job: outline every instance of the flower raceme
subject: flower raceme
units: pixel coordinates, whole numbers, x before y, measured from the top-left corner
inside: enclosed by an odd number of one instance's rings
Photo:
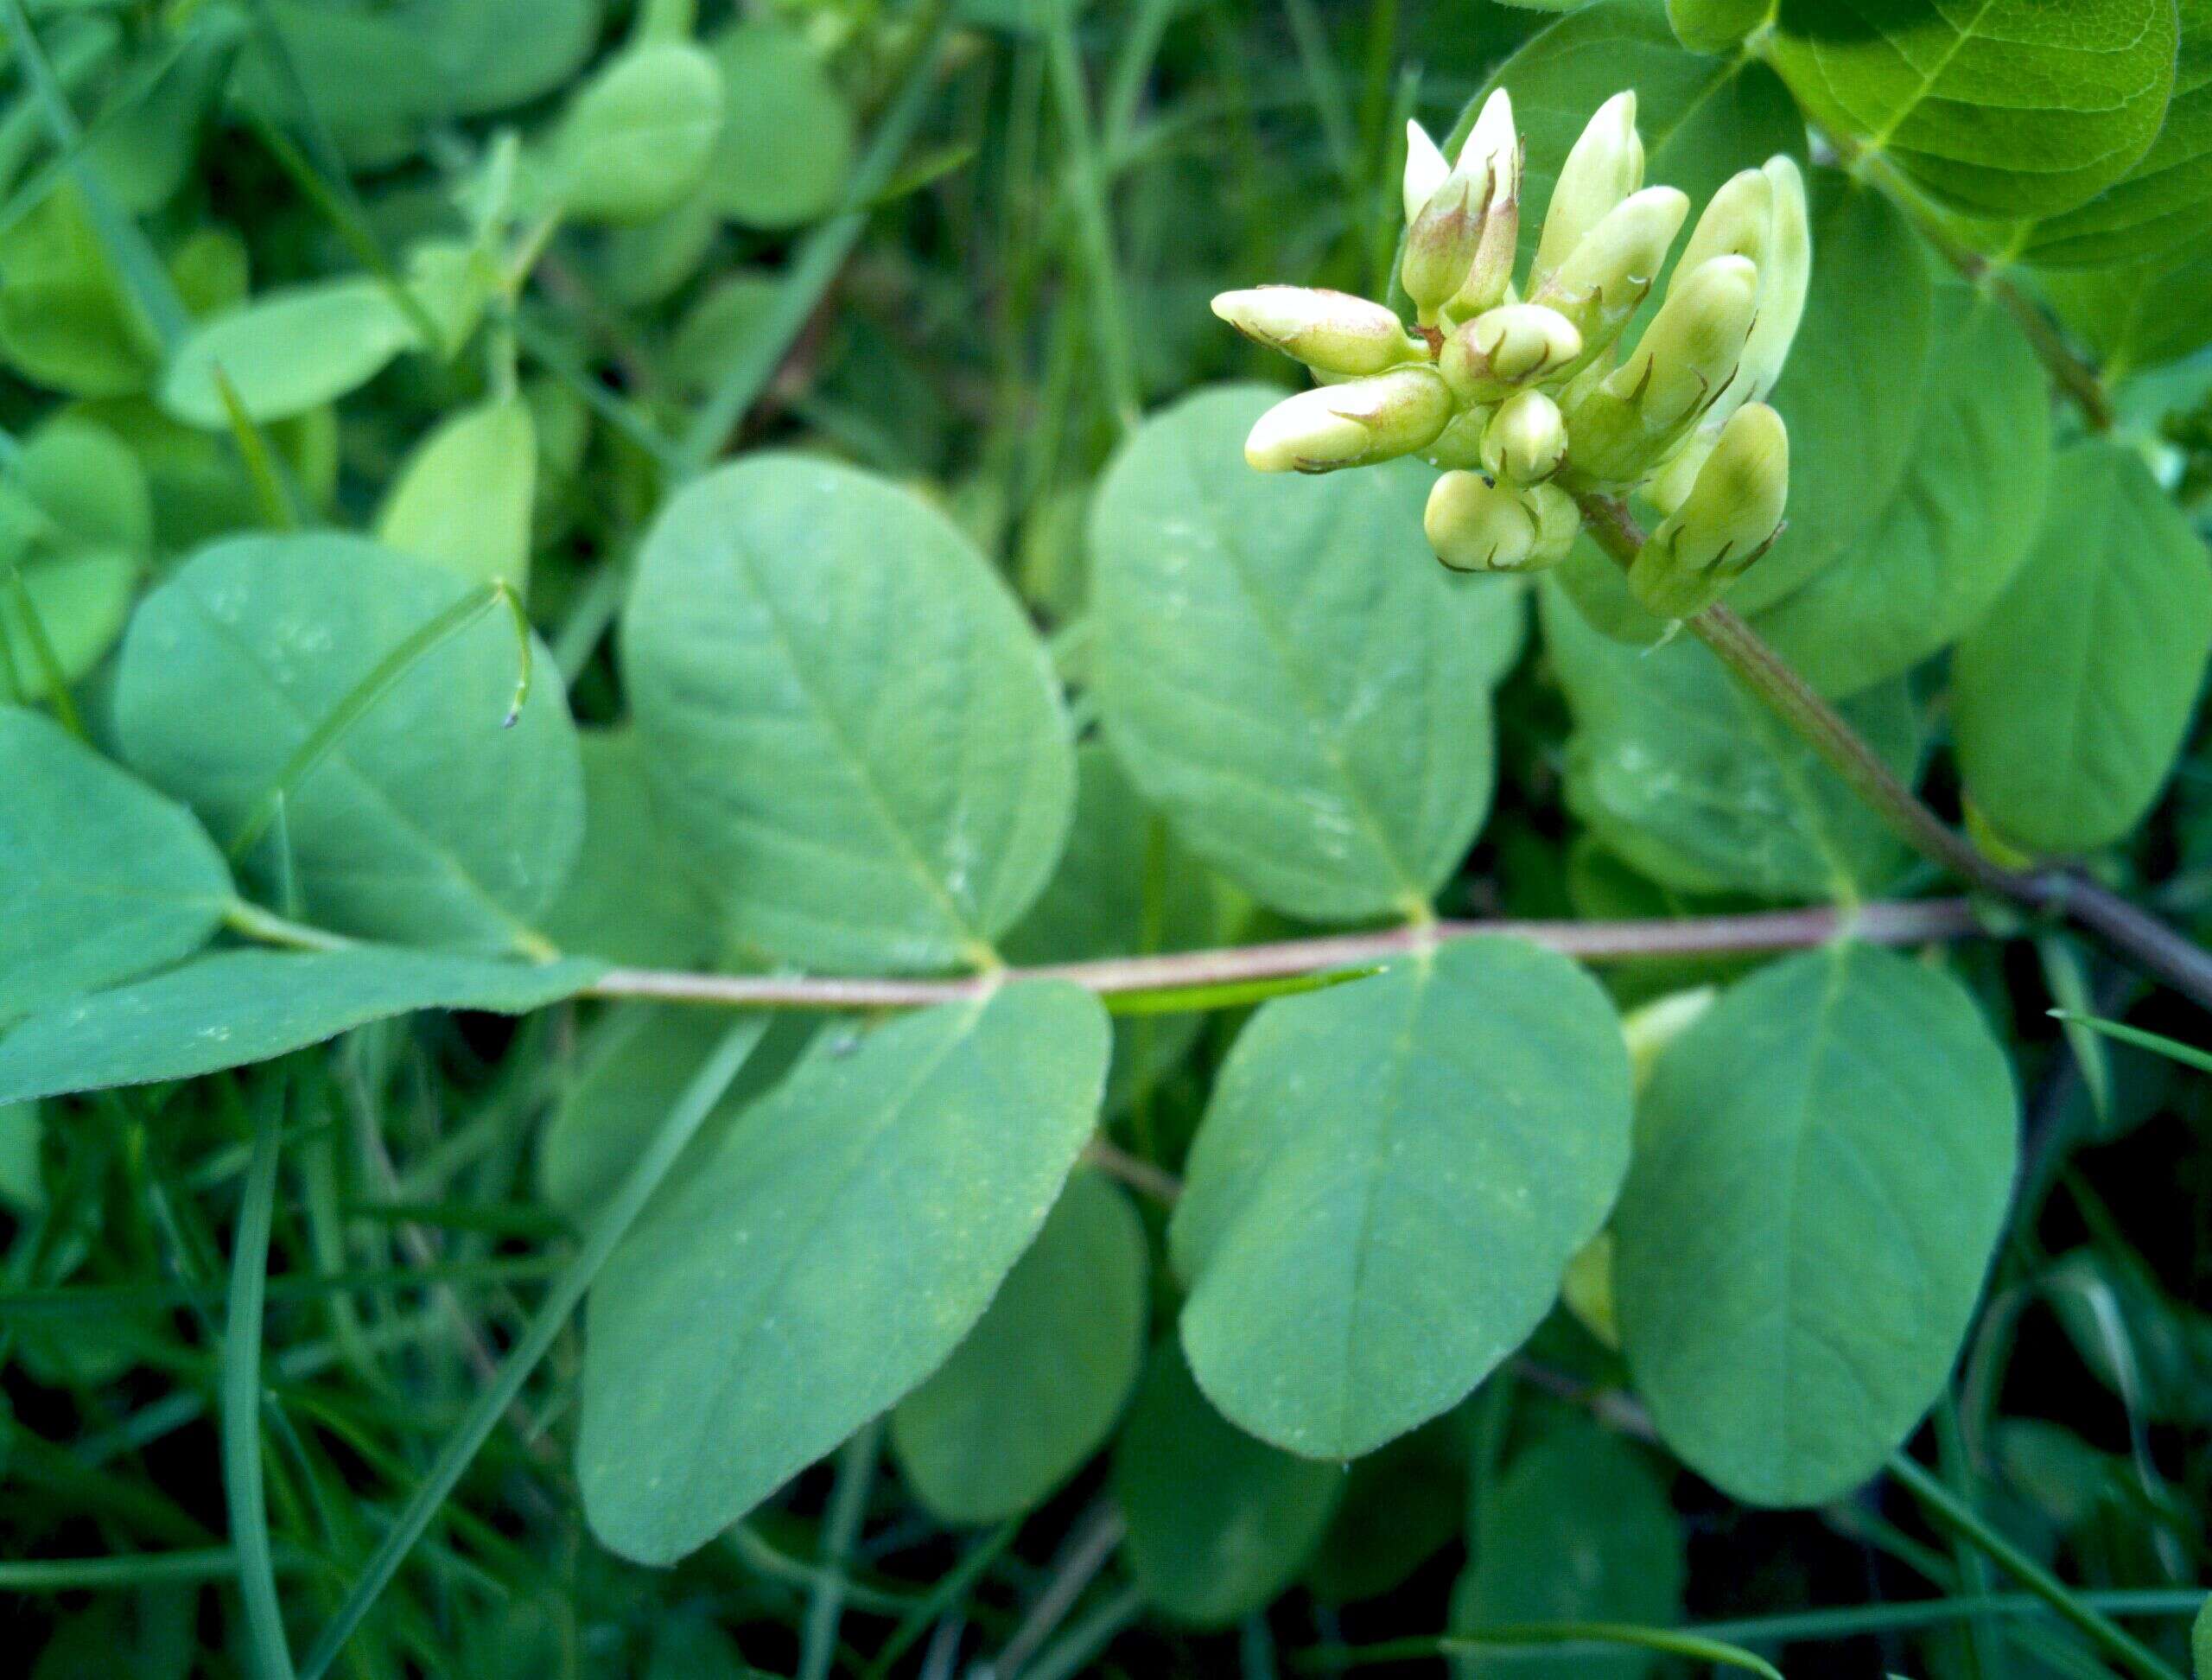
[[[1529,570],[1560,562],[1583,526],[1578,494],[1641,493],[1664,517],[1630,570],[1630,588],[1650,611],[1672,618],[1700,611],[1764,552],[1780,529],[1787,491],[1788,437],[1782,418],[1763,401],[1780,375],[1803,311],[1812,253],[1802,178],[1786,156],[1738,174],[1715,194],[1692,231],[1658,308],[1632,346],[1623,342],[1688,219],[1689,200],[1671,186],[1647,186],[1634,92],[1619,93],[1598,110],[1563,163],[1526,277],[1516,285],[1524,154],[1507,92],[1491,95],[1455,159],[1409,124],[1399,280],[1415,312],[1413,328],[1386,305],[1334,291],[1272,285],[1221,294],[1212,306],[1222,320],[1308,366],[1321,383],[1274,406],[1254,426],[1245,454],[1256,470],[1320,473],[1416,454],[1443,470],[1426,507],[1426,531],[1442,563],[1459,570]]]

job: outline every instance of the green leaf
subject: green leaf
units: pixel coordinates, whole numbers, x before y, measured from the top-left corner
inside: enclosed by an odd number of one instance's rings
[[[2123,837],[2152,805],[2184,741],[2212,646],[2212,555],[2132,449],[2099,439],[2072,447],[2053,461],[2043,531],[1997,606],[1961,640],[1952,665],[1956,748],[1969,795],[1984,818],[2014,844],[2040,853],[2082,853]]]
[[[1194,1384],[1173,1338],[1156,1346],[1115,1451],[1114,1490],[1128,1528],[1123,1552],[1139,1585],[1154,1606],[1178,1620],[1205,1626],[1227,1625],[1264,1607],[1294,1581],[1319,1543],[1341,1495],[1344,1477],[1341,1467],[1281,1453],[1234,1428],[1211,1406]]]
[[[1635,89],[1649,182],[1678,187],[1700,207],[1737,170],[1758,165],[1776,153],[1805,156],[1804,125],[1790,97],[1770,67],[1746,54],[1719,60],[1688,53],[1678,44],[1662,0],[1601,0],[1545,29],[1493,73],[1488,86],[1509,89],[1528,151],[1522,196],[1522,259],[1532,258],[1560,167],[1592,114],[1606,99],[1625,88]],[[1446,143],[1452,156],[1471,130],[1481,96],[1465,108]]]
[[[937,511],[884,480],[823,460],[767,453],[696,479],[668,505],[644,544],[623,629],[624,666],[658,800],[718,881],[734,933],[784,958],[820,968],[927,970],[976,960],[1038,895],[1067,834],[1075,786],[1068,723],[1042,646],[1004,586],[968,539]]]
[[[1169,815],[1183,841],[1214,867],[1277,909],[1316,921],[1415,913],[1461,860],[1488,805],[1494,767],[1488,691],[1501,665],[1497,649],[1518,639],[1521,605],[1510,582],[1452,578],[1436,564],[1421,528],[1421,502],[1431,474],[1414,461],[1319,478],[1255,474],[1242,459],[1244,434],[1281,391],[1239,385],[1204,391],[1148,419],[1109,467],[1093,511],[1093,673],[1109,741],[1141,790]]]
[[[212,937],[232,894],[229,873],[194,818],[35,713],[0,707],[0,899],[10,907],[0,921],[0,1021],[167,964],[193,953]]]
[[[1456,1413],[1448,1415],[1351,1463],[1344,1475],[1343,1496],[1319,1550],[1306,1573],[1305,1583],[1324,1603],[1345,1604],[1376,1598],[1401,1585],[1413,1572],[1459,1534],[1465,1516],[1467,1467],[1463,1422]]]
[[[565,113],[555,138],[552,165],[563,207],[577,220],[632,223],[646,221],[675,207],[701,179],[713,155],[723,118],[724,82],[714,58],[689,41],[663,38],[632,48],[608,62],[579,89]]]
[[[0,1103],[118,1086],[181,1079],[268,1060],[380,1019],[435,1008],[524,1014],[574,995],[592,983],[602,966],[577,958],[537,966],[377,946],[359,946],[327,952],[301,953],[241,949],[200,956],[157,976],[51,1005],[0,1037]]]
[[[2001,306],[1955,285],[1938,292],[1933,360],[1916,409],[1917,422],[1904,477],[1862,533],[1805,585],[1754,618],[1755,628],[1824,694],[1847,697],[1905,672],[1964,633],[2002,594],[2037,529],[2050,464],[2050,398],[2047,380],[2032,351]]]
[[[2204,1606],[2200,1608],[2192,1624],[2191,1633],[2192,1668],[2197,1680],[2212,1680],[2212,1596],[2208,1596]]]
[[[721,213],[753,228],[782,229],[815,220],[836,207],[853,162],[853,119],[815,51],[802,36],[771,17],[754,17],[721,31],[708,46],[724,82],[727,97],[707,175],[709,200]]]
[[[303,775],[293,776],[298,750],[372,678],[397,646],[469,594],[458,578],[355,537],[314,534],[232,538],[200,551],[142,604],[126,635],[115,697],[116,731],[124,758],[159,786],[192,805],[220,843],[231,841],[289,778],[278,821],[248,857],[246,874],[316,925],[365,937],[486,951],[512,950],[563,883],[582,838],[582,777],[575,735],[550,654],[537,647],[530,695],[512,728],[501,727],[513,700],[518,652],[513,625],[502,613],[487,612],[426,652],[389,684]]]
[[[708,1161],[651,1211],[609,1263],[590,1299],[578,1469],[588,1521],[606,1545],[633,1561],[669,1563],[710,1539],[940,1365],[976,1320],[1045,1219],[1095,1124],[1109,1045],[1106,1015],[1094,997],[1063,983],[1026,983],[891,1021],[857,1045],[822,1040],[781,1088],[750,1110]]]
[[[1001,943],[1007,961],[1024,966],[1208,948],[1230,936],[1232,916],[1224,902],[1228,890],[1174,838],[1160,814],[1146,804],[1104,743],[1092,739],[1078,747],[1076,811],[1065,851],[1035,904]],[[1205,1025],[1203,1014],[1187,1013],[1118,1022],[1106,1107],[1110,1115],[1131,1102],[1189,1051]]]
[[[1884,821],[1702,643],[1686,636],[1649,650],[1622,645],[1592,627],[1558,589],[1547,589],[1540,600],[1546,645],[1576,722],[1566,760],[1568,804],[1613,852],[1662,885],[1688,894],[1738,891],[1772,899],[1855,899],[1886,886],[1908,861],[1905,850]],[[1844,702],[1845,716],[1908,785],[1916,780],[1922,728],[1908,683],[1897,678]]]
[[[407,0],[397,10],[403,24],[420,29],[435,45],[448,111],[460,116],[478,115],[524,105],[562,86],[587,61],[597,41],[601,22],[601,0]]]
[[[176,418],[209,430],[228,430],[231,423],[220,385],[226,379],[247,417],[258,424],[282,419],[334,401],[366,383],[403,351],[422,347],[418,330],[381,283],[367,277],[349,277],[276,289],[199,324],[180,347],[162,375],[159,396],[163,408]]]
[[[987,1312],[938,1372],[899,1403],[891,1417],[891,1441],[903,1473],[923,1504],[942,1521],[961,1524],[997,1523],[1040,1502],[1103,1443],[1135,1383],[1144,1350],[1148,1314],[1145,1238],[1135,1212],[1116,1185],[1090,1171],[1074,1173],[1035,1242],[1007,1277]]]
[[[1600,1229],[1627,1168],[1631,1103],[1630,1068],[1617,1015],[1598,983],[1562,957],[1510,939],[1458,940],[1352,983],[1269,1002],[1250,1021],[1224,1066],[1191,1156],[1170,1236],[1174,1268],[1191,1287],[1180,1330],[1198,1383],[1233,1422],[1276,1446],[1318,1459],[1357,1457],[1453,1405],[1526,1339],[1551,1307],[1568,1259]]]
[[[721,925],[715,910],[654,806],[648,786],[645,750],[634,728],[584,730],[580,736],[585,811],[582,849],[563,888],[545,913],[542,931],[559,947],[626,965],[686,969],[719,954]]]
[[[1678,1620],[1685,1567],[1680,1525],[1649,1455],[1618,1435],[1587,1420],[1569,1417],[1516,1459],[1477,1506],[1471,1565],[1459,1579],[1452,1600],[1452,1632],[1471,1633],[1490,1626],[1558,1621],[1670,1626]],[[1624,1648],[1597,1653],[1476,1651],[1456,1657],[1453,1669],[1468,1680],[1637,1680],[1656,1667],[1656,1651]]]
[[[539,1145],[538,1183],[544,1200],[581,1225],[613,1196],[668,1112],[729,1030],[726,1012],[688,1005],[626,1002],[616,1004],[594,1029],[591,1057],[549,1120]],[[747,1104],[787,1075],[814,1030],[814,1022],[802,1014],[773,1018],[764,1038],[690,1146],[693,1160],[704,1159]]]
[[[1757,1505],[1812,1505],[1838,1497],[1876,1473],[1940,1392],[1970,1318],[2005,1215],[2015,1161],[2016,1102],[2009,1065],[1969,995],[1938,970],[1877,949],[1841,945],[1789,958],[1735,987],[1662,1053],[1639,1108],[1636,1158],[1614,1221],[1616,1307],[1630,1368],[1667,1445],[1728,1494]]]
[[[145,476],[130,452],[105,428],[66,413],[46,423],[24,442],[8,482],[0,485],[0,576],[16,567],[40,634],[65,682],[73,682],[91,671],[120,634],[153,544],[151,503]],[[46,692],[46,659],[24,620],[22,598],[0,586],[0,671],[11,672],[24,698],[41,698]]]
[[[2174,0],[1783,0],[1769,52],[1814,122],[1882,152],[1927,192],[1967,213],[1991,217],[2050,216],[2078,207],[2128,173],[2157,138],[2174,83],[2177,30]]]
[[[1668,20],[1684,45],[1694,51],[1716,54],[1733,52],[1749,33],[1771,20],[1776,0],[1667,0]]]
[[[2180,360],[2212,343],[2212,240],[2181,255],[2108,268],[2044,271],[2037,283],[2060,316],[2089,347],[2107,388],[2117,386],[2132,374]]]
[[[1728,593],[1728,604],[1747,615],[1784,598],[1852,546],[1875,519],[1904,477],[1910,457],[1933,347],[1936,290],[1923,245],[1890,200],[1831,169],[1815,169],[1808,176],[1815,260],[1806,311],[1786,367],[1770,399],[1788,423],[1790,459],[1787,525],[1774,546]]]
[[[463,410],[443,420],[416,448],[400,468],[378,517],[377,535],[389,546],[432,562],[473,583],[505,580],[520,591],[527,589],[537,452],[531,406],[518,394]]]
[[[2179,0],[2180,46],[2175,83],[2161,129],[2152,147],[2120,180],[2080,208],[2039,222],[2024,242],[2008,235],[2008,245],[2035,263],[2072,265],[2131,262],[2174,252],[2212,232],[2212,0]]]

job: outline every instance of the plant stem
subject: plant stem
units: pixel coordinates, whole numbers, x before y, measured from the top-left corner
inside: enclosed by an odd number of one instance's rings
[[[844,1010],[923,1007],[972,997],[1007,982],[1043,978],[1066,980],[1103,996],[1122,998],[1158,991],[1194,992],[1205,988],[1236,989],[1236,1002],[1250,1001],[1242,988],[1255,980],[1291,977],[1378,963],[1453,939],[1487,933],[1520,938],[1585,960],[1777,951],[1815,946],[1845,935],[1873,944],[1910,945],[1963,937],[1979,930],[1972,908],[1961,900],[1872,903],[1848,910],[1824,907],[1723,916],[1613,922],[1539,921],[1456,921],[1211,951],[1006,969],[993,975],[945,978],[739,976],[627,968],[609,969],[584,994],[749,1008]],[[1209,1000],[1195,996],[1183,1001],[1193,1011],[1211,1007]]]
[[[2075,1593],[2001,1535],[1939,1480],[1902,1451],[1891,1458],[1888,1473],[1915,1495],[1939,1523],[1971,1543],[2000,1569],[2118,1662],[2147,1680],[2183,1680],[2178,1671]]]
[[[1988,858],[1924,805],[1831,704],[1744,620],[1726,607],[1715,606],[1688,620],[1689,627],[1746,686],[1770,705],[1801,738],[1913,848],[1969,885],[2035,913],[2059,915],[2095,935],[2112,950],[2202,1007],[2212,1010],[2212,953],[2077,871],[2058,868],[2028,873],[2006,869]],[[1579,498],[1592,536],[1624,568],[1641,547],[1644,537],[1620,498],[1589,495]]]

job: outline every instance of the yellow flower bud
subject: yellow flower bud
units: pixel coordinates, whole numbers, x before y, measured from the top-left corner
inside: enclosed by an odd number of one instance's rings
[[[1434,440],[1453,412],[1450,393],[1434,371],[1424,366],[1405,368],[1370,378],[1314,388],[1283,400],[1262,415],[1248,437],[1245,452],[1247,462],[1257,471],[1319,473],[1390,459],[1421,449]]]
[[[1764,253],[1760,258],[1760,290],[1757,319],[1745,349],[1735,396],[1738,402],[1763,401],[1779,379],[1804,313],[1812,264],[1809,218],[1802,175],[1794,161],[1783,155],[1770,159],[1764,169],[1772,189],[1772,220]]]
[[[1285,286],[1266,286],[1224,293],[1212,299],[1213,313],[1246,335],[1325,372],[1350,376],[1368,376],[1425,356],[1423,347],[1408,334],[1395,313],[1381,304],[1335,290]]]
[[[1433,488],[1424,514],[1425,531],[1440,560],[1449,569],[1464,571],[1512,571],[1548,565],[1565,557],[1580,527],[1580,515],[1571,497],[1550,485],[1520,487],[1494,481],[1478,472],[1447,472]]]
[[[1463,402],[1494,401],[1516,387],[1548,376],[1574,360],[1582,352],[1582,340],[1571,321],[1542,304],[1507,304],[1486,312],[1459,328],[1442,347],[1437,366],[1453,391]]]
[[[1492,417],[1484,434],[1481,446],[1483,464],[1491,474],[1522,487],[1545,481],[1557,471],[1565,458],[1567,439],[1565,421],[1554,399],[1539,391],[1525,390],[1509,398]]]
[[[1732,256],[1712,258],[1686,275],[1679,270],[1666,300],[1627,361],[1606,379],[1606,387],[1620,395],[1634,394],[1649,426],[1656,431],[1667,432],[1699,414],[1734,378],[1756,315],[1759,271],[1749,259]]]
[[[1400,279],[1423,325],[1433,321],[1441,307],[1467,279],[1481,243],[1489,185],[1486,172],[1475,181],[1456,169],[1432,195],[1411,225],[1401,259]]]
[[[1477,472],[1447,472],[1433,487],[1425,508],[1424,528],[1440,562],[1451,570],[1464,571],[1514,570],[1522,568],[1533,556],[1540,537],[1537,516],[1527,500],[1510,487],[1497,484]]]
[[[1599,108],[1570,151],[1554,188],[1531,277],[1532,293],[1562,264],[1592,230],[1643,184],[1644,151],[1637,127],[1637,95],[1630,90],[1616,95]]]
[[[1630,588],[1647,609],[1663,618],[1688,617],[1708,606],[1726,586],[1765,552],[1780,529],[1787,499],[1789,458],[1787,430],[1778,413],[1764,404],[1750,404],[1738,410],[1722,430],[1686,500],[1647,540],[1629,570]]]
[[[1418,121],[1408,121],[1408,151],[1402,182],[1402,194],[1406,220],[1410,225],[1417,219],[1421,212],[1451,173],[1451,164]]]
[[[1764,266],[1773,220],[1774,184],[1763,169],[1752,169],[1738,172],[1713,194],[1694,227],[1681,256],[1678,271],[1688,273],[1718,256],[1738,255]]]
[[[1647,296],[1666,260],[1667,253],[1688,213],[1689,199],[1672,187],[1654,187],[1634,193],[1617,206],[1581,238],[1562,263],[1531,293],[1531,301],[1552,307],[1574,323],[1582,338],[1586,355],[1592,358],[1610,347]]]

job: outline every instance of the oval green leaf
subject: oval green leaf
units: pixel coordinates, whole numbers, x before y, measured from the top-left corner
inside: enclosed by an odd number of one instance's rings
[[[2135,167],[2158,137],[2175,80],[2177,24],[2173,0],[1783,0],[1771,38],[1770,57],[1815,122],[1884,154],[1923,188],[1966,213],[1991,217],[2052,215],[2082,205]]]
[[[531,405],[518,394],[456,412],[439,424],[416,448],[404,464],[378,515],[377,534],[387,545],[431,562],[474,583],[503,580],[522,591],[528,584],[537,449]]]
[[[2087,852],[2125,836],[2147,811],[2172,768],[2190,725],[2212,646],[2212,557],[2186,517],[2151,476],[2136,450],[2101,439],[2075,446],[2055,459],[2043,530],[2019,572],[1990,613],[1961,642],[1952,665],[1956,748],[1969,795],[1983,817],[2014,844],[2043,854]]]
[[[1204,391],[1147,420],[1110,466],[1093,509],[1092,653],[1096,686],[1110,743],[1136,782],[1198,856],[1276,909],[1318,921],[1418,913],[1464,855],[1489,804],[1494,760],[1489,703],[1498,641],[1518,637],[1521,604],[1510,582],[1452,577],[1436,564],[1420,525],[1428,470],[1410,461],[1319,478],[1255,474],[1242,459],[1244,435],[1281,391],[1243,385]]]
[[[734,933],[783,957],[818,968],[928,970],[976,961],[1036,898],[1059,854],[1072,812],[1074,773],[1069,726],[1042,645],[982,555],[946,518],[886,480],[825,461],[771,453],[699,478],[671,500],[645,540],[623,628],[624,665],[657,796],[714,873]]]
[[[719,917],[652,801],[642,743],[632,728],[585,730],[579,736],[586,812],[580,853],[561,893],[544,913],[542,930],[561,949],[639,967],[693,967],[720,953],[722,939]]]
[[[1837,1498],[1876,1473],[1941,1391],[1973,1313],[2007,1205],[2016,1157],[2014,1091],[2009,1064],[1969,995],[1944,974],[1890,952],[1841,945],[1784,960],[1733,988],[1662,1054],[1639,1108],[1636,1158],[1614,1221],[1616,1308],[1630,1369],[1666,1444],[1726,1492],[1755,1505],[1801,1505]]]
[[[907,1482],[931,1512],[949,1524],[988,1524],[1015,1515],[1040,1502],[1103,1443],[1138,1377],[1148,1315],[1145,1236],[1136,1213],[1118,1187],[1093,1172],[1075,1172],[1036,1240],[1007,1278],[987,1312],[941,1368],[893,1409],[890,1429],[892,1444]]]
[[[0,920],[0,1021],[167,964],[197,951],[212,936],[232,898],[232,881],[221,857],[190,812],[168,800],[39,715],[13,706],[0,710],[0,898],[10,907]]]
[[[206,548],[144,601],[127,632],[116,692],[116,729],[124,758],[156,784],[193,805],[220,843],[232,845],[269,808],[272,790],[289,787],[248,861],[248,876],[297,895],[298,913],[321,926],[371,938],[499,952],[530,944],[530,923],[553,899],[575,859],[582,834],[582,775],[574,730],[550,655],[536,646],[530,696],[511,729],[501,727],[514,698],[519,655],[513,623],[494,607],[423,652],[384,685],[377,679],[409,638],[462,604],[468,589],[448,574],[355,537],[320,534],[237,538]],[[367,695],[374,697],[302,774],[296,758],[308,740]]]
[[[972,1327],[1040,1227],[1095,1125],[1109,1043],[1106,1016],[1094,996],[1061,983],[1027,983],[894,1021],[853,1045],[824,1038],[780,1088],[748,1111],[697,1173],[664,1196],[610,1260],[590,1298],[578,1468],[588,1520],[611,1550],[640,1562],[668,1563],[706,1543],[941,1365]]]
[[[576,93],[555,137],[552,165],[563,207],[570,217],[582,221],[643,223],[675,207],[700,180],[712,155],[723,118],[723,80],[715,61],[687,40],[656,39],[630,48],[600,69]]]
[[[258,424],[282,419],[334,401],[365,384],[402,352],[420,346],[420,333],[395,299],[373,278],[357,277],[305,283],[266,293],[200,324],[179,347],[163,373],[159,396],[163,408],[177,418],[208,430],[228,430],[232,423],[220,384],[226,379],[247,417]]]
[[[1340,1467],[1284,1454],[1233,1427],[1208,1403],[1195,1384],[1173,1338],[1156,1346],[1115,1451],[1114,1490],[1128,1529],[1123,1551],[1138,1583],[1152,1603],[1175,1620],[1204,1626],[1224,1626],[1264,1607],[1294,1580],[1319,1546],[1341,1497],[1344,1477]]]
[[[1882,818],[1702,643],[1686,636],[1649,650],[1624,646],[1594,629],[1556,587],[1541,597],[1546,645],[1576,723],[1566,759],[1568,804],[1612,851],[1662,885],[1690,894],[1738,891],[1772,899],[1854,899],[1885,886],[1903,868],[1908,854]],[[1922,729],[1909,684],[1897,678],[1844,702],[1845,716],[1907,784],[1916,780]]]
[[[722,31],[708,46],[727,90],[725,105],[707,176],[707,198],[721,213],[752,227],[779,230],[811,221],[835,208],[850,169],[854,147],[853,118],[816,53],[804,37],[771,17],[754,17]]]
[[[1516,940],[1484,936],[1402,960],[1375,977],[1267,1003],[1245,1028],[1223,1068],[1188,1162],[1185,1190],[1170,1231],[1173,1263],[1192,1289],[1180,1330],[1198,1383],[1230,1419],[1264,1441],[1306,1456],[1345,1460],[1369,1451],[1453,1405],[1527,1338],[1551,1307],[1568,1259],[1599,1230],[1626,1171],[1631,1119],[1630,1071],[1617,1014],[1598,983],[1566,958]]]

